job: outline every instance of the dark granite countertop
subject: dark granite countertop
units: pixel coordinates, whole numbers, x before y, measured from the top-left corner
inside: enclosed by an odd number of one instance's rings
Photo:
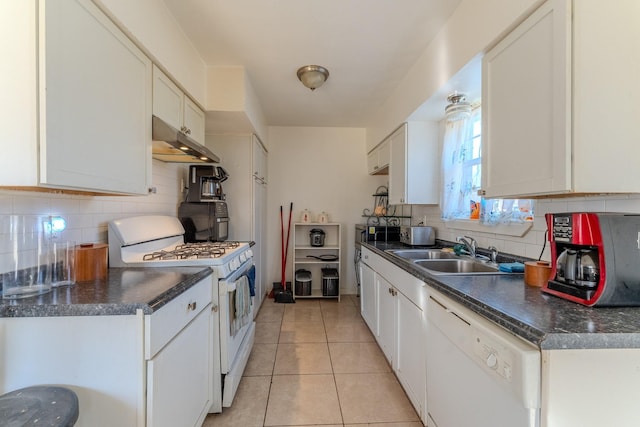
[[[168,267],[164,268],[110,268],[106,279],[87,283],[79,283],[69,286],[58,287],[45,294],[16,300],[0,300],[0,317],[28,317],[118,315],[134,315],[139,308],[146,314],[152,313],[212,273],[211,268],[195,267]]]
[[[550,295],[542,293],[540,288],[525,285],[522,274],[488,275],[435,276],[383,251],[387,249],[408,248],[397,242],[378,242],[364,245],[382,257],[422,280],[428,285],[455,300],[480,315],[502,326],[508,330],[544,350],[563,349],[636,348],[640,348],[640,307],[587,307]]]

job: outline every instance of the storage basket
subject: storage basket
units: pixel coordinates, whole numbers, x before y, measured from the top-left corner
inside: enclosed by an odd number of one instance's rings
[[[339,279],[338,270],[334,268],[321,268],[322,276],[322,292],[323,296],[338,296],[339,292]]]
[[[303,269],[297,269],[295,275],[295,295],[302,296],[307,296],[311,295],[311,289],[312,281],[311,272],[307,270]]]

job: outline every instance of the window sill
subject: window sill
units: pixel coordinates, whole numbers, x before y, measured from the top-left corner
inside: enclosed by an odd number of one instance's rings
[[[487,224],[483,224],[478,221],[466,220],[455,220],[451,221],[444,221],[446,229],[458,229],[478,232],[482,232],[510,236],[521,237],[526,234],[529,229],[533,227],[533,222],[502,224],[497,224],[493,225]]]

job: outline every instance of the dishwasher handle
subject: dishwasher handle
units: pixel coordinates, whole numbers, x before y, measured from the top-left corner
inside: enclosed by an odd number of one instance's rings
[[[459,320],[466,324],[467,326],[471,326],[471,323],[468,321],[463,317],[462,316],[451,309],[444,303],[437,299],[431,295],[430,294],[429,299],[429,300],[435,304],[436,304],[436,307],[440,307],[443,311],[454,316]],[[428,314],[429,313],[433,310],[427,310]]]

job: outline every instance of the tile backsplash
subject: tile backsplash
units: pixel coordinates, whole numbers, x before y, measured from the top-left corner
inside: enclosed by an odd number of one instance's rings
[[[14,249],[8,246],[15,245],[17,240],[8,238],[12,226],[14,234],[16,217],[21,217],[26,225],[24,236],[20,236],[20,245],[31,246],[35,237],[28,232],[48,220],[52,216],[61,216],[66,220],[67,226],[65,230],[55,236],[56,241],[73,241],[77,243],[107,243],[107,223],[112,220],[128,216],[156,214],[176,215],[178,205],[182,199],[181,186],[186,166],[180,164],[164,163],[153,159],[152,185],[157,189],[157,193],[146,196],[88,196],[26,191],[0,190],[0,272],[9,271],[12,264],[11,257]]]

